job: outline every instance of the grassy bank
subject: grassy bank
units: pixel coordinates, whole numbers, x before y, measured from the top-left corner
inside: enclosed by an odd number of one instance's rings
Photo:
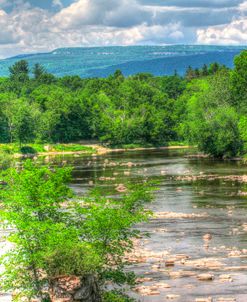
[[[0,153],[3,154],[7,154],[11,155],[18,154],[33,154],[59,152],[80,152],[91,153],[95,152],[94,148],[91,147],[78,144],[34,144],[32,143],[24,145],[20,147],[18,144],[13,143],[11,144],[0,144]]]

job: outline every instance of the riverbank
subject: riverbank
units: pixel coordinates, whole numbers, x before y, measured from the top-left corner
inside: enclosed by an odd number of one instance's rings
[[[180,145],[174,146],[176,145],[170,146],[152,147],[143,147],[119,148],[111,148],[105,147],[98,145],[94,145],[94,147],[97,151],[98,154],[101,155],[109,153],[119,152],[134,151],[143,151],[148,150],[152,151],[159,150],[165,150],[182,149],[186,149],[193,148],[193,146],[183,145],[184,146]]]
[[[16,144],[0,144],[0,154],[16,158],[43,156],[71,155],[75,154],[80,155],[91,155],[93,156],[102,155],[115,152],[136,151],[155,150],[178,149],[183,149],[192,148],[191,146],[183,145],[176,145],[156,147],[149,146],[147,147],[137,146],[133,145],[119,148],[109,147],[104,146],[99,144],[89,142],[85,144],[34,144],[30,144],[20,147]]]
[[[83,141],[83,143],[54,144],[30,144],[20,147],[16,144],[0,144],[0,164],[7,163],[13,159],[26,158],[43,157],[47,156],[80,155],[86,155],[97,156],[113,153],[141,151],[169,150],[194,149],[198,148],[195,146],[188,145],[182,142],[172,142],[168,145],[159,147],[150,145],[143,145],[145,146],[134,144],[126,145],[118,147],[110,146],[104,146],[94,141]],[[202,153],[196,153],[192,154],[186,155],[187,158],[196,159],[210,158],[210,155]],[[242,157],[226,158],[222,160],[239,161],[243,161],[245,164],[247,161],[247,156],[243,155]]]

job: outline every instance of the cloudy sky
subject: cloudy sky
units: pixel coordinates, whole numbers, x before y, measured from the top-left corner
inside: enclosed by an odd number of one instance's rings
[[[60,47],[114,45],[173,44],[210,44],[247,45],[247,0],[0,0],[0,58],[7,57],[18,54],[49,51]]]

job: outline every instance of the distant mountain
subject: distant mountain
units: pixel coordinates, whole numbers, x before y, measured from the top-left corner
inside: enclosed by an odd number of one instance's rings
[[[58,76],[71,75],[79,75],[82,77],[105,77],[111,74],[117,69],[121,69],[126,76],[140,72],[148,72],[157,75],[168,75],[173,74],[175,69],[181,76],[189,65],[195,68],[200,67],[204,64],[209,64],[216,61],[229,67],[233,67],[233,60],[235,55],[239,54],[239,52],[247,47],[233,46],[212,46],[190,45],[173,45],[171,46],[152,46],[100,47],[78,48],[63,48],[55,50],[49,53],[43,53],[22,55],[3,60],[0,60],[0,76],[7,76],[9,66],[21,59],[27,60],[32,67],[36,62],[41,64],[50,72]]]

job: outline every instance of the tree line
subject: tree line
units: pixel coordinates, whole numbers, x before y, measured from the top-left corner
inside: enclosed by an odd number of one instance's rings
[[[198,145],[202,151],[217,157],[240,155],[246,151],[247,129],[246,107],[247,97],[246,85],[247,81],[247,51],[243,51],[240,55],[235,58],[235,67],[231,70],[221,65],[214,63],[209,66],[205,65],[200,69],[188,68],[184,77],[179,76],[175,71],[174,76],[156,76],[146,73],[141,73],[125,78],[119,69],[112,75],[106,78],[93,78],[83,79],[78,76],[65,76],[59,79],[46,71],[41,65],[37,64],[30,70],[28,63],[24,60],[19,61],[9,68],[10,73],[9,78],[0,78],[0,143],[18,142],[19,144],[35,142],[42,143],[64,143],[95,139],[112,146],[131,144],[140,144],[165,145],[172,141],[185,141],[189,143]]]

